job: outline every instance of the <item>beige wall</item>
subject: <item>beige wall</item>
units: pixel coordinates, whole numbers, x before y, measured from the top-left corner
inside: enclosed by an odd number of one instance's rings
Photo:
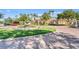
[[[67,25],[68,23],[66,19],[59,19],[58,22],[58,24],[63,24]]]

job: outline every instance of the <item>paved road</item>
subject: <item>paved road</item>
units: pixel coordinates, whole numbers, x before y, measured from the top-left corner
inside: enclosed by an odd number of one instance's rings
[[[0,40],[0,49],[79,49],[79,36],[78,38],[79,33],[79,29],[64,27],[66,26],[55,26],[55,27],[57,31],[58,32],[52,33],[50,33],[42,35],[31,36],[25,37],[14,38],[10,38],[7,40]]]
[[[55,27],[57,31],[57,32],[61,32],[69,34],[74,36],[78,38],[79,38],[79,29],[75,28],[70,28],[66,26],[55,26]]]

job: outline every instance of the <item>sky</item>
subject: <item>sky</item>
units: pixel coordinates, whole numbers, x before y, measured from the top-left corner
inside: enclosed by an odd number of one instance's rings
[[[39,15],[39,16],[43,14],[44,12],[48,12],[49,10],[53,10],[54,12],[53,17],[56,17],[57,15],[57,14],[61,13],[66,9],[0,9],[0,13],[4,14],[4,18],[10,17],[14,18],[15,16],[20,14],[21,13],[26,14],[30,14],[35,13]],[[79,9],[74,9],[74,11],[77,11],[75,12],[79,11]]]

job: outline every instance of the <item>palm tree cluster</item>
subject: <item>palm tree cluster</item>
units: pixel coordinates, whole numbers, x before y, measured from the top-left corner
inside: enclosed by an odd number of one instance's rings
[[[29,22],[33,23],[32,21],[36,21],[38,22],[34,22],[34,24],[39,24],[37,25],[44,24],[42,25],[47,24],[49,23],[47,23],[49,19],[50,20],[52,18],[53,12],[52,10],[48,10],[50,11],[43,13],[40,17],[39,15],[34,13],[32,14],[22,14],[16,15],[14,19],[10,17],[6,18],[4,23],[8,25],[9,25],[14,21],[18,21],[21,25],[25,25],[29,23]],[[0,14],[0,18],[4,17],[3,16],[3,14]],[[39,18],[39,19],[38,20],[38,18]]]
[[[44,25],[48,25],[51,18],[53,18],[53,15],[54,11],[52,10],[47,11],[49,12],[44,12],[40,17],[39,15],[34,13],[32,14],[22,14],[16,15],[14,19],[10,17],[6,18],[4,22],[6,24],[10,24],[14,21],[17,21],[22,25],[28,24],[29,22],[33,24],[35,24],[42,25],[40,24]],[[75,19],[79,20],[79,12],[76,12],[70,9],[68,10],[64,10],[62,13],[58,14],[57,15],[57,19],[67,19],[68,23],[69,22],[74,19]],[[0,14],[0,18],[3,18],[3,14],[1,12]],[[38,18],[39,18],[39,19],[38,20]]]
[[[74,10],[68,9],[69,10],[65,10],[61,13],[57,15],[57,19],[62,19],[67,21],[68,25],[72,25],[74,22],[74,21],[78,22],[76,21],[79,20],[79,12],[75,12]]]
[[[64,19],[68,19],[66,20],[72,19],[70,20],[75,19],[79,20],[79,12],[75,12],[74,10],[68,9],[69,10],[65,10],[61,13],[57,15],[57,19],[62,19],[60,18]]]

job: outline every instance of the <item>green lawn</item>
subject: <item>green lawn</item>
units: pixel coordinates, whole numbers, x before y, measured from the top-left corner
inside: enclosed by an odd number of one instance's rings
[[[39,29],[27,30],[19,30],[7,29],[0,29],[0,39],[12,38],[13,36],[13,38],[18,37],[31,36],[35,35],[44,34],[52,32],[55,32],[55,29],[53,29],[47,28],[49,29],[44,28],[43,29]]]

